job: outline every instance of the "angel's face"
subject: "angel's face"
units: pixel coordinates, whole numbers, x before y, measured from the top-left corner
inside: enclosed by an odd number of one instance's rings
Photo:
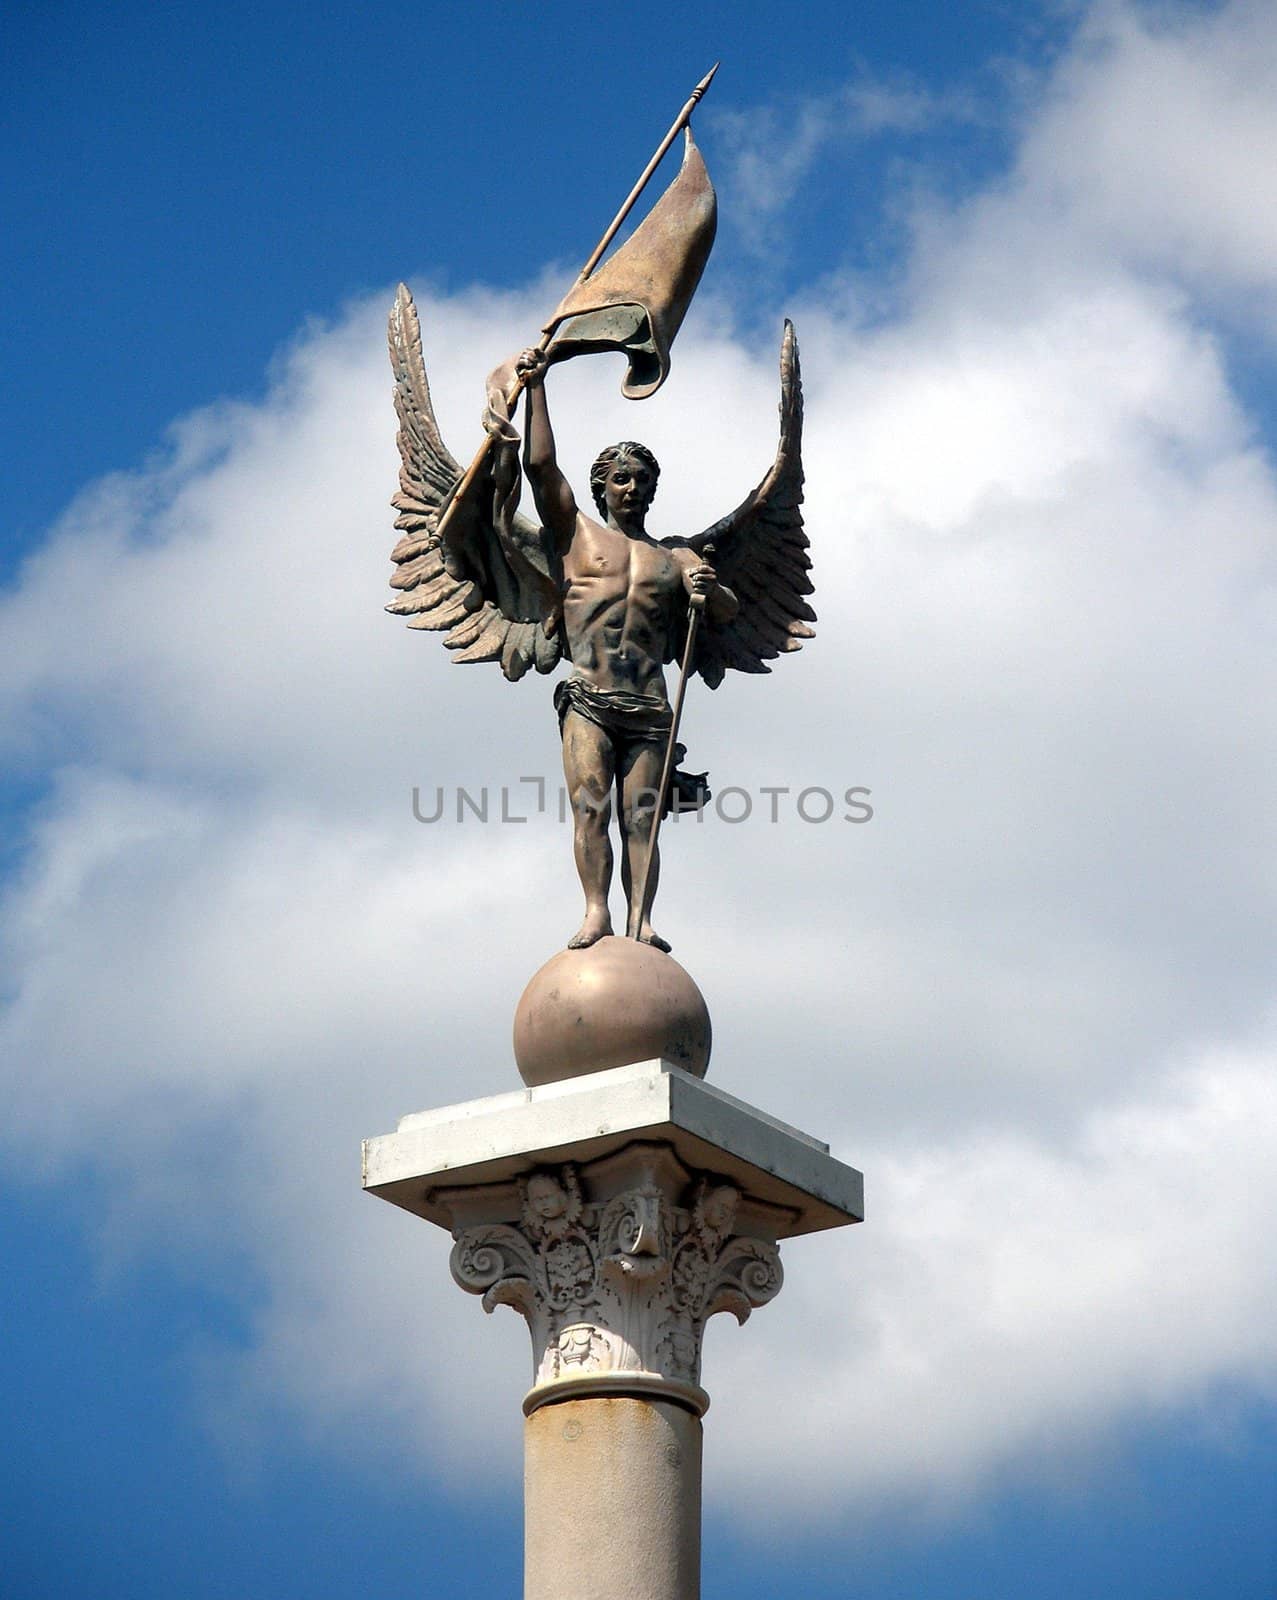
[[[568,1197],[556,1180],[547,1174],[536,1174],[529,1180],[527,1190],[529,1204],[538,1217],[545,1221],[555,1220],[567,1211]]]
[[[703,1209],[704,1221],[709,1228],[724,1233],[730,1226],[735,1216],[738,1196],[735,1190],[729,1186],[720,1186],[713,1189],[705,1199]]]
[[[624,455],[609,465],[604,484],[604,499],[610,519],[622,524],[637,522],[640,526],[655,493],[656,475],[648,465],[636,457]]]

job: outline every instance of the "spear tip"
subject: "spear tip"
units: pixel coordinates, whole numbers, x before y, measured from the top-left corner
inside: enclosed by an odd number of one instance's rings
[[[692,101],[697,101],[704,95],[718,70],[721,62],[716,61],[709,71],[692,92]]]

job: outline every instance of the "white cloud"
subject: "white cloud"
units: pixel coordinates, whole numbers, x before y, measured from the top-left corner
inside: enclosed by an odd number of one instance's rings
[[[724,211],[736,238],[759,255],[790,245],[779,225],[800,187],[808,181],[819,158],[830,153],[852,151],[886,135],[921,135],[941,128],[982,123],[988,114],[971,95],[956,91],[941,95],[907,78],[880,80],[863,73],[845,87],[826,94],[794,96],[778,103],[735,112],[715,105],[707,113],[719,155],[716,164],[724,195]]]
[[[852,1236],[792,1245],[789,1283],[770,1329],[710,1336],[730,1404],[716,1418],[715,1467],[739,1493],[748,1492],[756,1433],[776,1414],[787,1419],[768,1444],[794,1463],[772,1480],[771,1514],[788,1519],[813,1491],[798,1462],[828,1460],[831,1419],[849,1432],[837,1454],[843,1494],[856,1503],[963,1501],[1010,1472],[1040,1480],[1065,1472],[1114,1416],[1153,1416],[1206,1401],[1223,1375],[1272,1395],[1275,1383],[1271,1327],[1277,1307],[1277,1277],[1263,1269],[1265,1216],[1277,1193],[1270,1157],[1277,1121],[1270,1037],[1256,1053],[1216,1060],[1125,1106],[1085,1117],[1065,1148],[1051,1152],[1018,1134],[970,1133],[879,1157],[869,1225]],[[841,1513],[840,1497],[829,1496],[828,1513]]]
[[[1178,279],[1187,274],[1199,285],[1226,295],[1262,293],[1269,313],[1277,280],[1277,131],[1272,112],[1272,88],[1277,75],[1277,16],[1263,0],[1235,0],[1217,7],[1142,8],[1114,0],[1095,8],[1026,140],[1021,163],[1022,181],[1043,202],[1089,232],[1096,247],[1119,250]]]
[[[1022,139],[1004,177],[957,211],[945,211],[933,191],[913,204],[919,246],[909,267],[924,299],[949,289],[966,308],[1015,310],[1057,295],[1065,284],[1111,285],[1114,274],[1135,273],[1145,291],[1191,292],[1198,306],[1232,332],[1274,334],[1276,246],[1271,87],[1277,55],[1277,18],[1263,0],[1235,0],[1219,6],[1131,4],[1128,0],[1097,0],[1084,16],[1073,44],[1049,77],[1020,85]]]
[[[1275,476],[1194,301],[1197,271],[1171,282],[1172,231],[1155,270],[1098,216],[1094,185],[1056,170],[1122,88],[1189,74],[1206,104],[1263,20],[1238,5],[1156,29],[1120,7],[1098,13],[1028,129],[1016,179],[956,212],[921,215],[908,299],[897,320],[869,332],[822,302],[796,308],[808,382],[808,516],[817,568],[820,638],[795,661],[689,701],[687,740],[718,785],[871,786],[873,824],[682,824],[671,834],[660,921],[712,1000],[718,1084],[833,1141],[869,1178],[870,1222],[852,1234],[793,1245],[786,1294],[743,1332],[710,1333],[712,1493],[761,1507],[781,1472],[809,1513],[849,1514],[867,1496],[939,1500],[1233,1381],[1269,1388],[1277,1365],[1272,1272],[1254,1229],[1270,1205],[1273,865]],[[94,1161],[114,1177],[113,1249],[247,1251],[258,1275],[251,1351],[198,1353],[206,1408],[235,1439],[267,1400],[325,1438],[415,1441],[422,1472],[474,1461],[480,1431],[515,1448],[527,1339],[512,1317],[491,1322],[446,1279],[443,1239],[357,1193],[356,1142],[408,1110],[510,1087],[508,1023],[521,983],[572,927],[578,910],[565,833],[546,818],[508,828],[413,823],[411,785],[499,784],[556,767],[548,685],[448,666],[438,644],[381,615],[395,462],[378,303],[298,339],[265,401],[189,417],[159,464],[84,491],[0,606],[7,753],[50,785],[4,903],[3,1118],[15,1170],[53,1177]],[[755,480],[774,447],[775,353],[740,349],[698,309],[680,337],[672,382],[639,414],[619,400],[612,367],[579,362],[552,377],[559,445],[582,469],[602,439],[640,432],[665,463],[655,532],[705,527]],[[533,329],[551,297],[542,284],[517,295],[419,296],[444,434],[463,457],[476,435],[480,376]],[[1113,195],[1134,182],[1135,145],[1093,146]],[[1199,204],[1175,219],[1207,251],[1220,220]],[[1263,239],[1235,254],[1259,282]]]

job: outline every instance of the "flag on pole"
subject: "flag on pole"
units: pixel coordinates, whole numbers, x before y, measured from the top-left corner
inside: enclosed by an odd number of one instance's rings
[[[546,325],[548,358],[555,363],[583,353],[611,350],[624,351],[630,363],[621,390],[627,398],[642,399],[657,391],[669,372],[670,348],[700,280],[714,240],[717,216],[716,196],[704,162],[687,125],[684,156],[679,173],[635,232],[604,264],[570,290]]]

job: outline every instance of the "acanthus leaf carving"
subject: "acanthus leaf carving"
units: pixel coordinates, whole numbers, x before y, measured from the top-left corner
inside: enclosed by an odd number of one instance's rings
[[[486,1310],[506,1303],[526,1317],[533,1338],[536,1386],[602,1374],[634,1376],[646,1382],[698,1385],[703,1325],[715,1312],[730,1312],[740,1321],[779,1292],[783,1278],[775,1243],[735,1232],[741,1195],[732,1184],[681,1169],[662,1186],[646,1168],[636,1171],[637,1182],[592,1203],[575,1164],[540,1169],[518,1183],[517,1222],[481,1224],[458,1231],[452,1257],[453,1276],[462,1287],[482,1296]]]

